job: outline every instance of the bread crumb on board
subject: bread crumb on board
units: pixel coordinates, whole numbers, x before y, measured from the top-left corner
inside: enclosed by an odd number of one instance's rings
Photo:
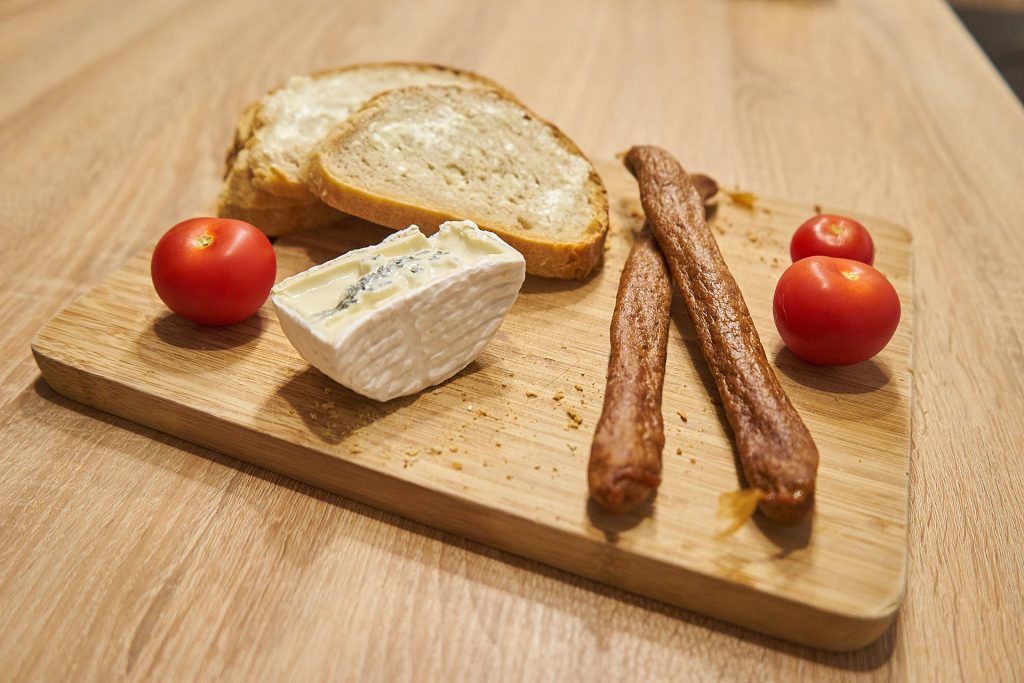
[[[681,410],[677,410],[676,412],[677,414],[683,422],[688,422],[688,416]]]
[[[564,398],[565,394],[562,390],[558,390],[553,394],[553,399],[556,401],[560,401]]]
[[[571,407],[566,407],[566,413],[569,419],[569,421],[566,426],[572,429],[578,429],[584,420],[575,409]]]
[[[462,470],[463,466],[461,462],[457,461],[452,461],[450,464],[451,468],[457,470]]]
[[[534,391],[530,390],[526,390],[525,395],[528,397],[536,397],[539,395]]]

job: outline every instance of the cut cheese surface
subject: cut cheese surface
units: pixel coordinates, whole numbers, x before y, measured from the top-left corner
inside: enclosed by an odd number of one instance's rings
[[[526,274],[524,257],[493,234],[479,229],[470,221],[444,223],[436,234],[428,238],[413,225],[368,248],[358,249],[282,281],[272,289],[272,299],[285,334],[303,358],[329,377],[365,396],[382,401],[414,393],[449,378],[470,363],[491,339],[517,296]]]

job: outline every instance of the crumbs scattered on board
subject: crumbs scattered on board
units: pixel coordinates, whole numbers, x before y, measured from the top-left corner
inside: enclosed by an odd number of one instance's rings
[[[572,429],[578,429],[584,420],[575,409],[571,407],[566,407],[566,413],[569,419],[566,427]]]

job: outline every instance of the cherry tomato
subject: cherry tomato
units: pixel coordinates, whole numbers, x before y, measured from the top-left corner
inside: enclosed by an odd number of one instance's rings
[[[790,248],[793,263],[809,256],[820,255],[851,259],[872,265],[874,257],[874,246],[872,238],[865,227],[860,222],[847,217],[828,214],[819,214],[807,220],[797,229],[792,238]]]
[[[202,217],[184,221],[171,228],[158,242],[151,260],[151,276],[156,291],[165,304],[178,315],[199,323],[217,325],[233,324],[252,316],[266,300],[276,276],[276,259],[272,246],[266,236],[252,225],[238,220]]]
[[[787,347],[800,358],[811,363],[825,365],[848,365],[869,359],[883,349],[892,337],[899,323],[901,311],[899,299],[895,289],[885,276],[871,266],[854,260],[822,256],[812,256],[795,262],[782,274],[774,294],[774,318],[780,334]]]

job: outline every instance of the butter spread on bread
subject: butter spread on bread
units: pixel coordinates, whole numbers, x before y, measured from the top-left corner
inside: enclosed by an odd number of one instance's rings
[[[333,130],[313,151],[303,174],[313,194],[337,209],[394,229],[415,223],[430,233],[446,220],[467,219],[497,234],[525,256],[528,273],[559,278],[584,278],[599,262],[608,225],[607,194],[591,163],[565,135],[506,94],[492,90],[433,85],[390,90],[374,97]]]
[[[340,219],[339,213],[315,199],[301,180],[299,170],[311,150],[327,132],[372,97],[386,90],[412,85],[441,84],[501,90],[501,86],[479,75],[453,68],[423,63],[389,62],[359,64],[292,78],[247,108],[238,120],[234,142],[228,154],[225,177],[218,205],[218,215],[246,220],[273,236],[327,225]]]

